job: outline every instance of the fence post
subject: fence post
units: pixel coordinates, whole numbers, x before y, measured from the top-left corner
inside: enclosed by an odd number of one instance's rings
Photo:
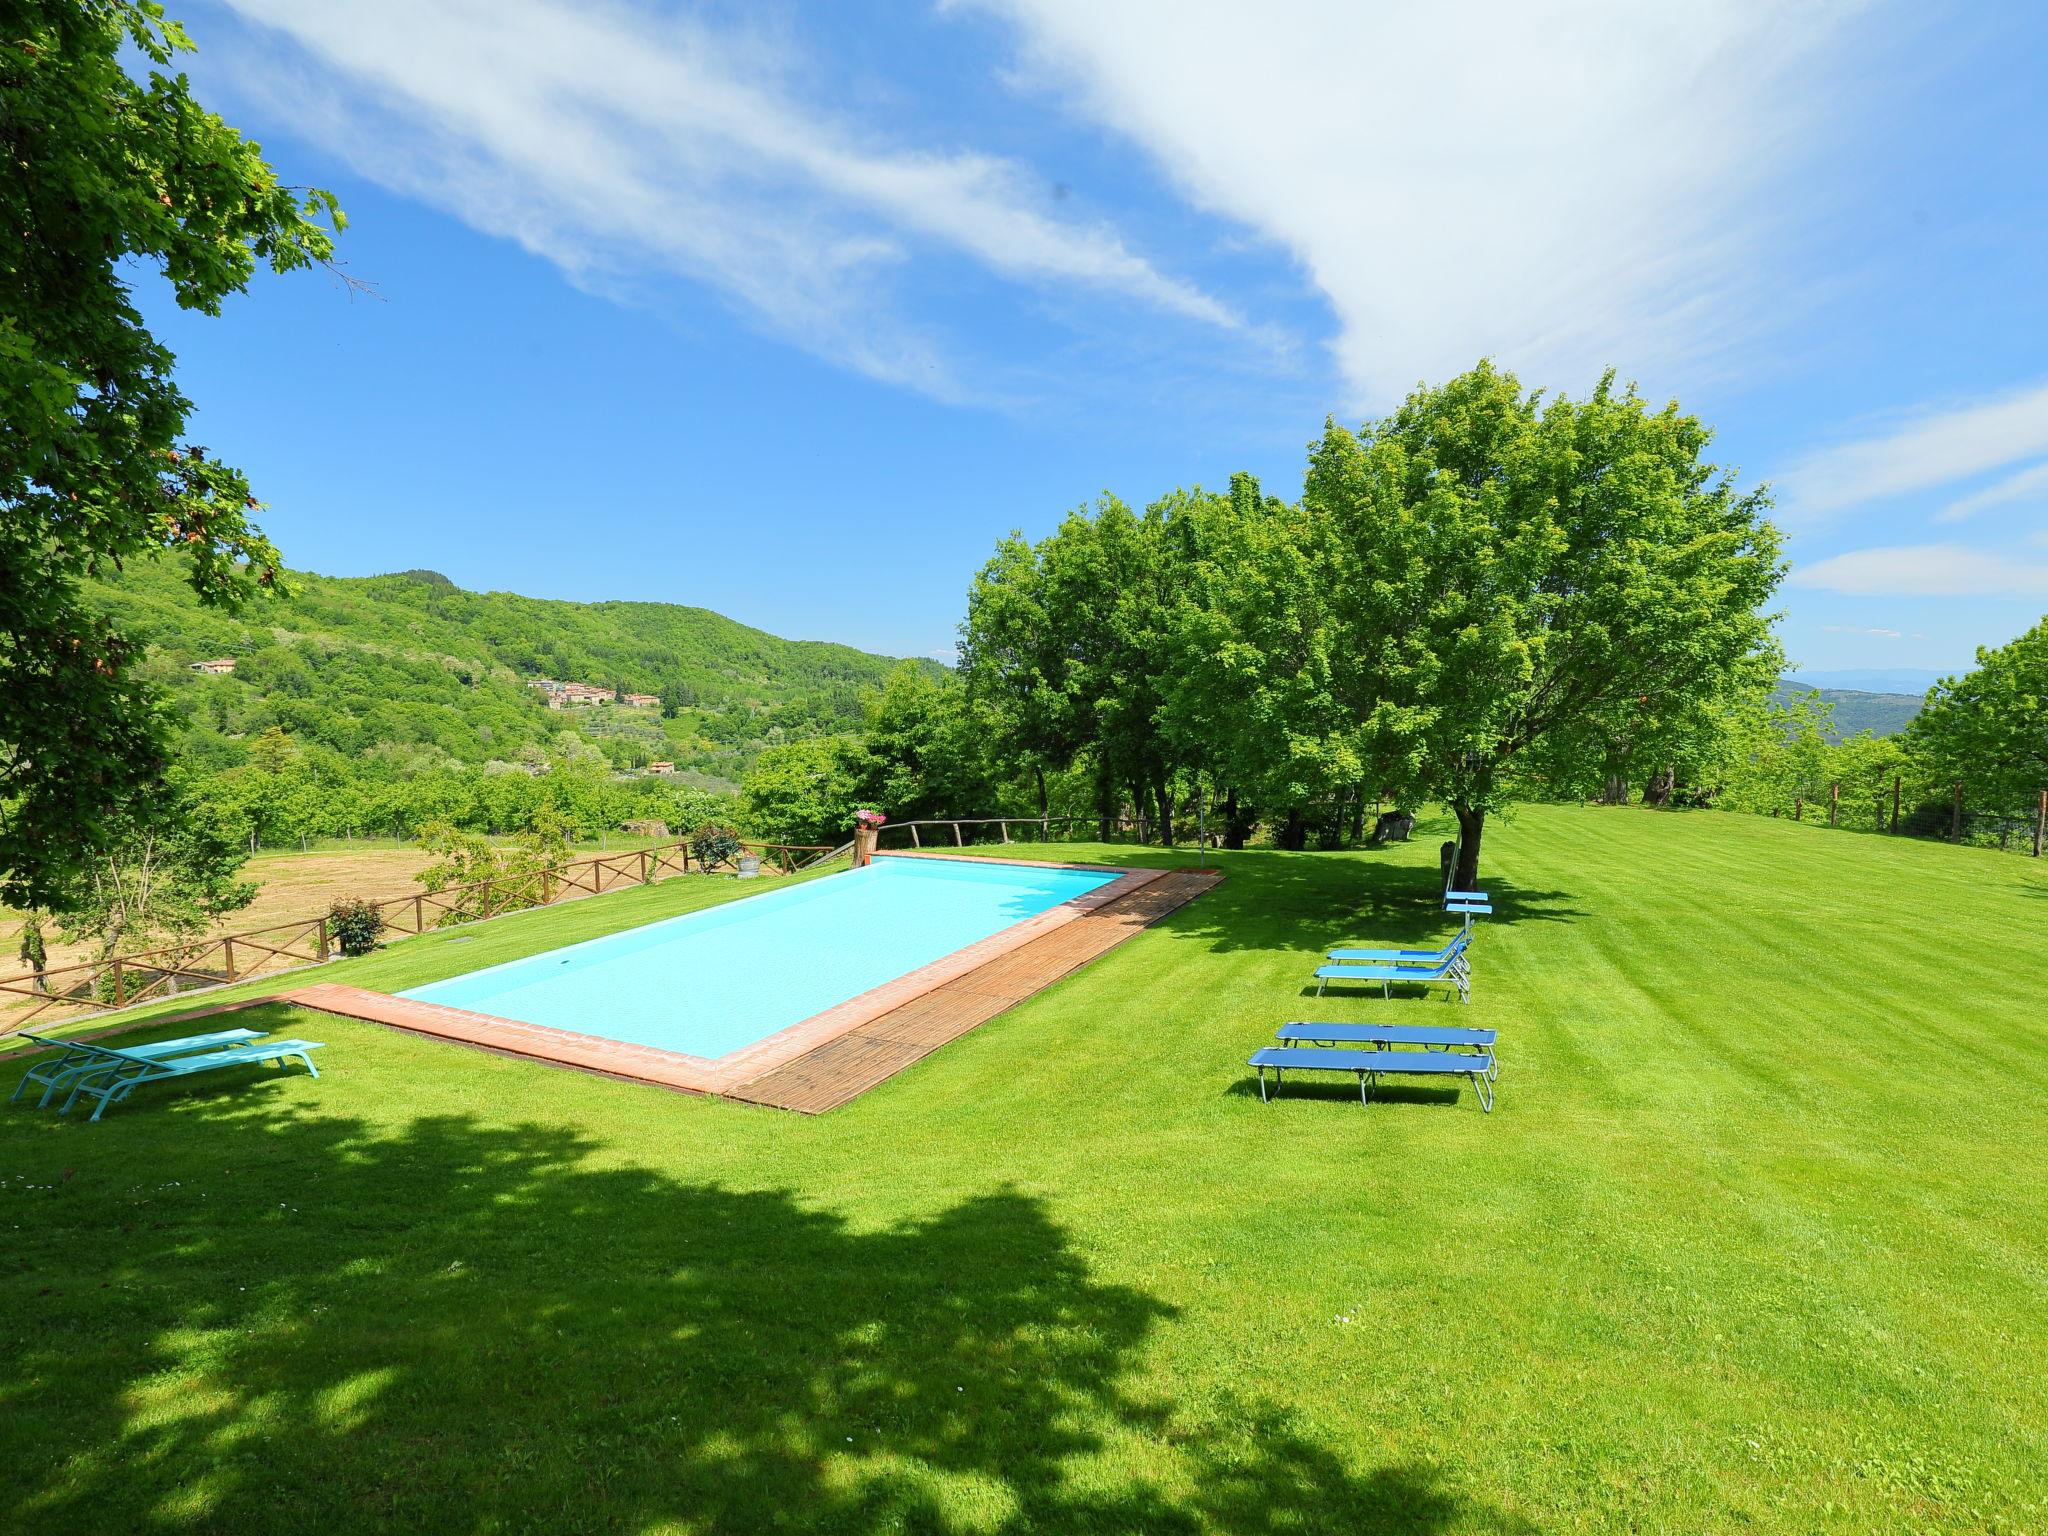
[[[1895,773],[1892,795],[1892,805],[1889,831],[1893,834],[1898,834],[1900,821],[1901,777]]]
[[[640,853],[641,881],[643,885],[651,882],[649,859],[647,850],[642,849]]]
[[[1838,825],[1839,801],[1839,780],[1831,781],[1830,792],[1829,825],[1833,827]]]
[[[325,962],[330,958],[330,940],[328,919],[323,915],[318,921],[317,933],[318,937],[317,951],[320,961]]]
[[[1963,809],[1963,781],[1956,781],[1953,788],[1953,796],[1950,841],[1955,842],[1960,840]]]
[[[918,828],[915,821],[907,824],[912,833],[914,848],[921,848],[921,839]]]
[[[415,934],[420,934],[424,932],[423,894],[417,894],[412,898],[415,910]]]
[[[117,955],[111,963],[114,985],[115,1003],[117,1007],[125,1006],[125,986],[122,962]]]
[[[2037,800],[2037,812],[2034,832],[2032,854],[2037,858],[2043,856],[2044,834],[2048,834],[2048,789],[2044,789],[2039,792]]]
[[[224,936],[223,943],[226,980],[232,983],[236,978],[234,947],[234,941],[232,936]]]
[[[1008,844],[1011,840],[1007,830],[1008,824],[1007,818],[999,821],[999,827],[1001,835],[1001,840],[1004,844]]]
[[[960,823],[956,821],[951,824],[955,840],[956,846],[964,846],[964,842]]]

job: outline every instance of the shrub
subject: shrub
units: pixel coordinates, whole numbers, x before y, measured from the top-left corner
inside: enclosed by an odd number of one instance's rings
[[[331,903],[328,913],[329,931],[344,956],[355,957],[370,953],[376,946],[385,925],[381,911],[375,904],[365,898],[341,897]]]
[[[707,823],[691,834],[690,848],[701,869],[708,872],[721,864],[733,862],[742,851],[742,844],[738,835],[732,828]]]

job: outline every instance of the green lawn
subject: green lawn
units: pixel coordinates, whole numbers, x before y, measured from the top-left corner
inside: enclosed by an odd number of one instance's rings
[[[278,1007],[250,1021],[328,1041],[321,1080],[246,1078],[139,1096],[93,1126],[15,1108],[0,1117],[0,1527],[11,1530],[868,1531],[2033,1531],[2048,1529],[2048,870],[2031,860],[1710,813],[1536,808],[1489,831],[1486,880],[1500,912],[1478,938],[1474,1003],[1308,999],[1311,955],[1336,941],[1425,940],[1448,932],[1429,902],[1440,825],[1383,854],[1224,854],[1227,883],[1169,920],[842,1110],[817,1119],[681,1096]],[[1499,1109],[1482,1116],[1468,1092],[1393,1089],[1368,1109],[1339,1083],[1262,1107],[1242,1062],[1283,1020],[1302,1017],[1488,1023],[1503,1030]],[[396,946],[319,978],[403,986],[737,893],[735,884],[679,881]],[[1063,845],[1057,855],[1146,863],[1142,850]]]

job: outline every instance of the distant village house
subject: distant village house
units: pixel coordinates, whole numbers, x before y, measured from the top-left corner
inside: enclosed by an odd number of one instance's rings
[[[647,772],[654,774],[670,775],[676,772],[676,766],[673,761],[652,761],[647,766]]]
[[[614,702],[612,690],[576,682],[568,682],[545,678],[526,679],[527,686],[542,690],[549,708],[588,707]]]
[[[642,693],[625,693],[622,701],[627,705],[637,707],[658,707],[661,701],[658,695]]]
[[[212,675],[231,675],[236,669],[236,660],[232,658],[217,658],[199,661],[189,664],[190,670],[200,673]]]

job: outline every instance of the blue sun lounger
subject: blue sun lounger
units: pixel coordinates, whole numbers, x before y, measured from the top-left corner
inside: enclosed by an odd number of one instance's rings
[[[1268,1068],[1273,1069],[1275,1094],[1281,1085],[1285,1069],[1350,1072],[1357,1074],[1362,1102],[1369,1102],[1382,1075],[1469,1078],[1485,1112],[1491,1112],[1493,1062],[1489,1053],[1459,1054],[1440,1051],[1381,1051],[1294,1046],[1260,1048],[1247,1062],[1258,1070],[1262,1101],[1270,1101],[1265,1075]]]
[[[1374,1046],[1404,1045],[1420,1046],[1427,1050],[1476,1051],[1486,1056],[1491,1064],[1488,1077],[1498,1077],[1496,1046],[1497,1031],[1489,1028],[1472,1028],[1312,1022],[1290,1022],[1277,1029],[1276,1036],[1285,1045]]]
[[[1326,959],[1337,962],[1368,963],[1430,967],[1441,965],[1460,956],[1471,940],[1469,927],[1460,932],[1450,943],[1437,950],[1390,948],[1338,948],[1327,952]]]
[[[20,1080],[8,1102],[16,1102],[31,1085],[42,1085],[44,1090],[35,1107],[44,1107],[72,1078],[107,1068],[104,1050],[89,1048],[87,1042],[75,1042],[23,1032],[21,1037],[58,1050],[60,1055],[31,1067]],[[118,1048],[125,1056],[158,1059],[211,1050],[263,1038],[259,1030],[236,1029]]]
[[[314,1078],[320,1076],[308,1053],[324,1043],[293,1039],[239,1045],[175,1057],[149,1057],[125,1050],[78,1042],[60,1042],[97,1056],[97,1062],[74,1076],[59,1114],[67,1113],[81,1095],[98,1101],[90,1118],[96,1122],[109,1104],[128,1098],[135,1088],[148,1083],[178,1079],[228,1067],[275,1062],[281,1069],[288,1058],[300,1060]]]
[[[1318,982],[1317,996],[1322,996],[1329,982],[1381,982],[1384,997],[1390,997],[1393,983],[1424,984],[1447,984],[1456,988],[1461,1001],[1469,1003],[1470,985],[1469,968],[1461,952],[1436,965],[1376,964],[1330,964],[1318,968],[1314,974]]]

